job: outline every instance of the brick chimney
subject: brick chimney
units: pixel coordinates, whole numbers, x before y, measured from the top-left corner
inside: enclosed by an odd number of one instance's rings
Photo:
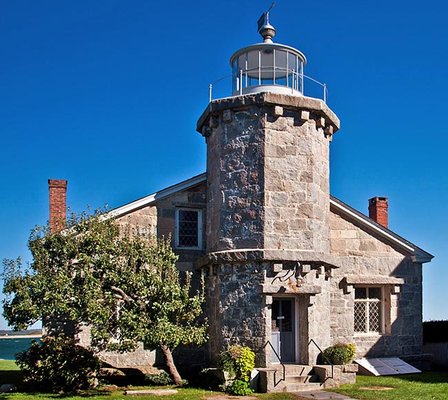
[[[65,228],[66,224],[66,202],[67,180],[60,180],[48,179],[49,191],[49,206],[50,212],[49,216],[50,230],[51,233],[55,233]]]
[[[374,197],[369,200],[369,217],[379,224],[387,228],[388,228],[388,197]]]

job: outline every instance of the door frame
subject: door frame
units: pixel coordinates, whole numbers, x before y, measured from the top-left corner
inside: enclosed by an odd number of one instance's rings
[[[293,315],[294,320],[293,327],[294,332],[293,333],[294,347],[295,345],[294,352],[294,360],[289,362],[284,362],[287,364],[291,364],[298,363],[300,359],[300,342],[299,331],[300,307],[299,296],[295,295],[272,295],[272,304],[274,300],[291,299],[292,301],[294,310]],[[271,313],[269,321],[269,324],[271,324],[272,318],[272,306],[271,309]],[[270,335],[269,340],[272,341],[272,331],[270,326]],[[277,364],[279,363],[270,361],[273,364]]]

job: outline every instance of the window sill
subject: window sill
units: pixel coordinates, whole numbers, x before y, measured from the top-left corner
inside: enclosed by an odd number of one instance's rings
[[[376,338],[384,336],[386,336],[386,334],[384,333],[377,333],[371,332],[373,333],[354,333],[354,338]]]

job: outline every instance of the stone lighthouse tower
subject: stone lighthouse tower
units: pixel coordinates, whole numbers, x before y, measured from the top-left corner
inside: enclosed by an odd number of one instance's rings
[[[249,346],[256,351],[258,367],[280,362],[308,364],[314,362],[318,351],[309,346],[309,340],[319,335],[321,347],[330,343],[329,290],[323,290],[328,286],[334,264],[329,253],[329,221],[330,205],[329,182],[329,145],[333,135],[339,129],[339,120],[322,99],[304,96],[304,77],[305,55],[295,48],[273,42],[276,30],[269,22],[269,15],[265,12],[258,29],[264,41],[236,51],[230,58],[232,70],[232,93],[230,97],[212,100],[198,122],[197,128],[207,142],[207,194],[206,255],[201,263],[207,277],[207,308],[211,321],[209,342],[211,360],[229,344],[238,343]]]

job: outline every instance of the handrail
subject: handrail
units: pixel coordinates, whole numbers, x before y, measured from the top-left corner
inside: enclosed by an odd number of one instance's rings
[[[277,358],[279,360],[280,364],[282,367],[282,371],[283,375],[282,378],[277,381],[276,382],[276,378],[277,370],[274,371],[274,387],[278,385],[281,381],[285,381],[286,379],[286,368],[280,357],[275,349],[269,340],[265,341],[267,342],[257,351],[259,352],[266,348],[267,345],[269,345]]]
[[[308,344],[308,348],[312,342],[317,348],[320,352],[320,353],[325,360],[326,361],[331,365],[331,377],[326,377],[323,383],[322,381],[322,384],[324,384],[327,379],[333,379],[334,377],[334,365],[325,355],[323,351],[320,347],[316,342],[315,340],[311,338]]]
[[[322,96],[322,100],[327,104],[328,96],[328,88],[326,83],[323,83],[309,76],[293,70],[275,66],[263,66],[260,70],[276,70],[289,73],[293,76],[295,76],[302,79],[302,90],[298,90],[305,96],[305,91],[303,86],[305,82],[303,81],[308,80],[316,84],[322,88],[323,92]],[[229,74],[220,78],[209,84],[208,88],[209,102],[213,101],[213,86],[221,82],[226,79],[233,78],[233,74]],[[246,74],[249,72],[258,70],[258,68],[242,70],[239,71]],[[274,86],[283,86],[288,88],[292,88],[288,85],[274,84]],[[244,86],[240,83],[240,90]]]

